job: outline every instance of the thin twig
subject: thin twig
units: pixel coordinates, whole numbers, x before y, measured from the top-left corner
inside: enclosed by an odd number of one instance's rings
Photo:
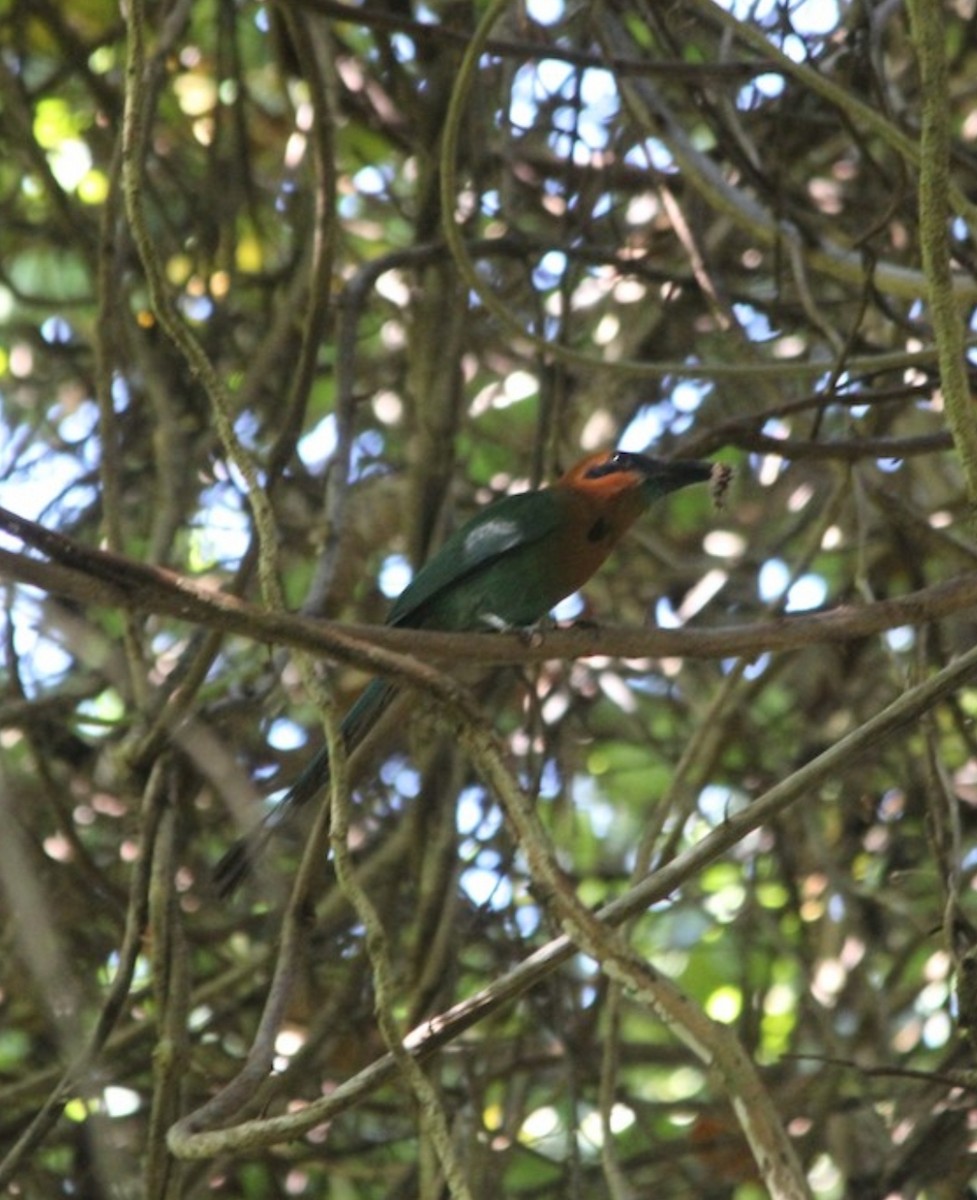
[[[597,920],[616,926],[672,894],[679,886],[745,838],[749,833],[774,819],[801,799],[815,795],[823,781],[843,773],[846,767],[934,708],[977,675],[977,647],[924,682],[900,694],[889,705],[706,835],[702,840],[597,912]],[[204,1130],[194,1113],[170,1129],[169,1144],[172,1152],[181,1157],[198,1159],[287,1141],[346,1110],[394,1076],[398,1069],[392,1054],[387,1054],[300,1113],[243,1123],[223,1130]],[[412,1054],[425,1058],[488,1015],[529,990],[576,951],[575,941],[565,934],[529,956],[523,963],[482,991],[419,1026],[406,1036],[403,1043]],[[463,691],[433,673],[430,680],[439,688],[441,702],[475,721],[477,717]]]
[[[922,108],[922,125],[919,155],[919,234],[928,292],[930,312],[938,349],[941,383],[947,418],[962,465],[972,508],[977,509],[977,416],[969,383],[964,353],[966,327],[954,290],[954,274],[951,267],[948,224],[953,192],[950,174],[950,119],[943,5],[925,0],[910,0],[909,11],[919,65]]]

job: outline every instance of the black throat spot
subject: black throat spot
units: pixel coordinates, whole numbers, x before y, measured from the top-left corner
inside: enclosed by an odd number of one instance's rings
[[[596,519],[589,529],[587,534],[588,540],[593,543],[599,542],[606,539],[611,532],[611,528],[610,524],[605,517],[601,516]]]

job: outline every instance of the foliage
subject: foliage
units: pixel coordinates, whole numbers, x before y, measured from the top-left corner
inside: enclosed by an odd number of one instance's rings
[[[967,6],[812,3],[464,4],[132,0],[132,4],[13,0],[0,11],[0,400],[3,506],[73,540],[62,559],[6,519],[0,890],[4,951],[0,990],[0,1177],[14,1195],[317,1197],[757,1197],[773,1190],[762,1130],[739,1128],[754,1069],[816,1196],[956,1198],[972,1187],[973,878],[977,851],[972,623],[977,446],[966,383],[977,286],[974,195],[977,47]],[[610,445],[728,461],[738,472],[724,511],[691,488],[658,507],[564,616],[587,616],[576,655],[546,654],[562,635],[544,631],[517,643],[517,666],[460,669],[482,717],[421,671],[396,729],[352,763],[348,886],[316,857],[310,896],[287,901],[309,830],[285,832],[238,897],[215,894],[214,862],[321,744],[323,717],[304,660],[218,609],[209,624],[175,611],[170,572],[254,604],[343,621],[380,622],[406,571],[491,497],[546,482],[584,451]],[[673,985],[745,1053],[743,1073],[701,1061],[657,1005]],[[316,664],[340,710],[374,663],[368,636]],[[233,1079],[256,1045],[269,1053],[226,1112],[185,1120]],[[647,884],[614,943],[584,917]],[[261,1130],[326,1098],[328,1117],[276,1141]],[[491,768],[494,743],[519,786],[527,830]],[[252,1142],[193,1140],[255,1118]],[[423,1075],[413,1074],[392,1028],[422,1045]],[[909,707],[886,727],[870,723],[901,697]],[[726,635],[747,624],[756,632],[747,654]],[[269,994],[283,1007],[271,1030],[259,1024]],[[601,639],[608,625],[627,630],[612,658]],[[107,580],[103,547],[127,564]]]

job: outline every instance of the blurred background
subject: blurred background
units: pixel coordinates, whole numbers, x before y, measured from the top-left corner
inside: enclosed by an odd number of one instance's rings
[[[737,472],[721,511],[702,487],[675,494],[645,517],[596,579],[555,614],[627,629],[710,628],[890,599],[973,571],[977,542],[941,395],[918,231],[921,89],[916,37],[902,4],[813,0],[466,3],[210,0],[136,3],[7,0],[0,24],[0,504],[73,538],[262,604],[254,513],[214,411],[212,383],[161,325],[125,202],[124,159],[169,312],[222,385],[237,440],[270,504],[277,573],[288,607],[316,616],[373,623],[448,533],[494,497],[548,483],[585,452],[610,447],[722,459]],[[288,654],[153,613],[123,611],[26,587],[4,578],[0,744],[0,1138],[6,1194],[30,1197],[318,1197],[372,1200],[448,1195],[407,1085],[392,1075],[297,1141],[182,1163],[166,1154],[165,1131],[236,1075],[256,1034],[305,830],[275,839],[257,875],[229,900],[216,895],[212,867],[322,744],[322,721]],[[684,882],[627,929],[634,948],[740,1039],[783,1119],[815,1196],[959,1198],[976,1175],[969,992],[977,850],[977,690],[965,687]],[[598,907],[673,858],[974,643],[969,612],[930,621],[922,604],[917,625],[744,658],[592,658],[465,675],[584,902]],[[473,1197],[753,1200],[765,1195],[723,1088],[654,1015],[578,954],[456,1036],[427,1064]],[[500,981],[560,932],[495,801],[430,704],[420,698],[354,774],[353,855],[389,935],[397,1017],[405,1031]],[[363,933],[323,862],[269,1076],[240,1116],[277,1116],[329,1094],[383,1054]],[[944,203],[960,319],[974,340],[977,63],[973,2],[936,5],[952,150]],[[141,31],[147,63],[133,94],[145,125],[123,148],[127,37]],[[322,681],[345,708],[368,676],[323,660]]]

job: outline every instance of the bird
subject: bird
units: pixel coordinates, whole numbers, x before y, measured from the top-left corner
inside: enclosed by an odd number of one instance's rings
[[[580,589],[598,570],[625,533],[656,500],[687,486],[711,479],[717,504],[729,481],[730,469],[723,464],[691,459],[664,459],[616,449],[588,454],[546,488],[502,497],[486,506],[445,541],[393,603],[386,620],[389,626],[460,632],[523,629],[535,626],[562,600]],[[261,846],[292,812],[310,802],[329,781],[329,751],[322,747],[255,832],[238,841],[219,862],[213,875],[220,895],[230,894],[245,876]],[[348,753],[360,744],[398,693],[398,683],[378,677],[370,682],[345,714],[339,732]]]

